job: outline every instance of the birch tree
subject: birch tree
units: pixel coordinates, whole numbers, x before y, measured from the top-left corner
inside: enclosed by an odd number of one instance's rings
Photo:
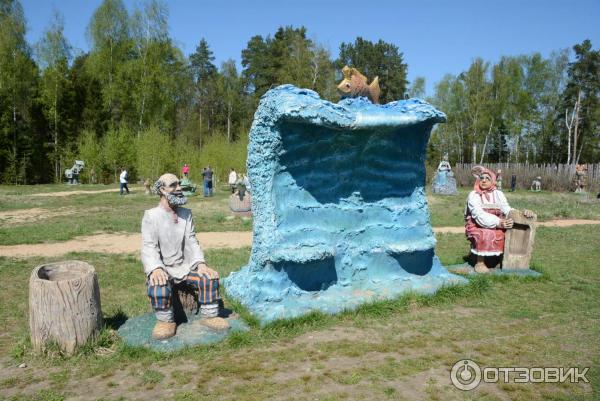
[[[119,89],[116,83],[116,79],[120,68],[127,59],[130,46],[130,35],[127,10],[121,0],[104,0],[101,5],[97,8],[92,16],[87,32],[91,47],[89,67],[94,76],[101,82],[104,106],[110,115],[112,126],[117,123],[124,109],[118,97]]]

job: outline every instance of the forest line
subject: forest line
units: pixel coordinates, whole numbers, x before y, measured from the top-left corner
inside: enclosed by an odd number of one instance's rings
[[[382,103],[412,97],[423,97],[448,115],[448,121],[433,131],[427,156],[433,165],[447,152],[452,162],[592,163],[600,161],[600,52],[587,40],[568,49],[558,50],[546,58],[538,53],[502,57],[496,64],[477,57],[461,74],[444,76],[429,98],[425,93],[425,78],[420,77],[409,83],[401,45],[380,40],[373,42],[359,37],[341,45],[336,59],[325,46],[310,39],[305,27],[281,27],[270,36],[251,36],[240,56],[241,71],[233,58],[217,66],[209,43],[200,34],[195,52],[186,57],[169,34],[167,2],[148,0],[129,13],[121,0],[103,0],[88,23],[89,52],[76,55],[64,34],[64,23],[60,15],[54,16],[38,43],[26,42],[26,18],[19,0],[1,0],[0,7],[0,178],[3,183],[23,184],[59,181],[77,158],[85,161],[84,180],[92,169],[102,182],[113,182],[121,165],[129,166],[133,178],[152,178],[164,171],[178,171],[183,162],[191,165],[196,172],[209,163],[222,175],[232,167],[241,172],[245,169],[247,136],[258,101],[269,88],[286,83],[317,91],[324,100],[339,101],[336,87],[343,65],[354,66],[371,79],[379,75]]]

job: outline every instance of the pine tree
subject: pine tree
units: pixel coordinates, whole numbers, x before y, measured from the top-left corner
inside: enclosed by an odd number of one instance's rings
[[[380,102],[385,103],[404,98],[407,88],[408,83],[407,78],[407,65],[403,61],[403,56],[396,45],[380,40],[376,43],[357,37],[354,43],[340,43],[340,49],[339,56],[336,62],[336,67],[340,70],[346,65],[356,68],[370,80],[378,76],[381,90]]]
[[[34,101],[36,97],[36,85],[37,69],[31,57],[29,47],[25,39],[26,27],[25,19],[20,2],[16,0],[0,0],[0,173],[2,181],[13,183],[27,183],[30,169],[33,170],[34,179],[42,180],[45,172],[44,166],[45,160],[43,146],[44,140],[42,132],[36,128],[43,125],[43,119]],[[30,165],[35,160],[35,166]]]
[[[196,102],[201,136],[204,129],[210,132],[215,110],[215,100],[214,96],[215,80],[217,72],[216,66],[213,64],[214,56],[206,40],[202,37],[194,53],[190,55],[190,68],[196,89],[195,104]]]
[[[597,160],[600,155],[598,148],[600,141],[600,51],[592,49],[592,42],[586,39],[580,44],[576,44],[573,48],[575,55],[575,61],[570,63],[568,69],[568,82],[563,94],[563,110],[571,111],[575,108],[575,104],[578,98],[580,103],[579,108],[580,112],[575,117],[577,124],[572,134],[572,138],[570,162],[576,164],[582,161]]]
[[[92,17],[87,31],[91,46],[90,56],[88,61],[90,72],[100,82],[105,110],[109,113],[111,126],[115,126],[128,106],[129,94],[122,91],[123,87],[118,85],[118,76],[125,62],[129,57],[131,45],[128,14],[122,0],[104,0],[100,6],[96,9]]]

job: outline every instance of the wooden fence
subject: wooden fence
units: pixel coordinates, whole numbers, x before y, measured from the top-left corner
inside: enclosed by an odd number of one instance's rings
[[[511,177],[514,173],[517,178],[517,188],[524,189],[529,189],[533,180],[537,177],[541,177],[542,187],[543,190],[557,191],[570,191],[574,190],[573,178],[575,172],[574,166],[565,164],[536,164],[514,163],[492,163],[483,165],[494,171],[502,170],[502,185],[504,190],[510,189]],[[457,180],[457,184],[463,186],[471,186],[474,181],[471,171],[473,164],[457,164],[452,167]],[[591,192],[596,192],[600,190],[600,163],[596,164],[587,164],[588,169],[587,176],[587,189]]]

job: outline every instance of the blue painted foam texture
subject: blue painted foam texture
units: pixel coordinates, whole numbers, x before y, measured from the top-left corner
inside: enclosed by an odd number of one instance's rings
[[[408,291],[432,293],[442,285],[464,283],[466,279],[449,273],[434,254],[435,238],[431,228],[425,192],[425,152],[433,124],[445,121],[445,115],[418,98],[375,106],[365,98],[345,99],[336,104],[321,99],[316,92],[285,84],[269,91],[263,96],[254,117],[248,150],[247,168],[252,187],[253,246],[249,264],[222,280],[228,294],[242,303],[264,323],[281,318],[296,317],[314,310],[331,313],[353,308],[365,302],[392,298]]]

